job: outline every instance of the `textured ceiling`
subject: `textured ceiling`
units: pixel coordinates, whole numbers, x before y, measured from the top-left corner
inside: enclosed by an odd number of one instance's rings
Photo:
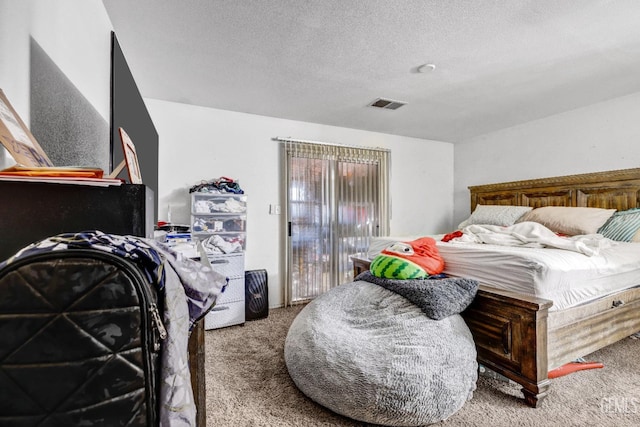
[[[457,143],[468,138],[640,91],[640,0],[484,0],[186,0],[102,0],[143,97],[249,113]],[[380,96],[408,103],[398,110],[378,110],[366,105]],[[431,73],[417,73],[417,67],[428,62],[437,65]]]

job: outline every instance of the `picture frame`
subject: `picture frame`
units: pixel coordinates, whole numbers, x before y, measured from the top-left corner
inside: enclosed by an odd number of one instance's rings
[[[7,150],[19,165],[27,167],[53,167],[53,164],[30,131],[15,110],[2,90],[0,88],[0,142]]]
[[[127,167],[129,179],[131,184],[143,184],[136,148],[131,139],[124,129],[120,126],[119,131],[124,154],[124,161]]]

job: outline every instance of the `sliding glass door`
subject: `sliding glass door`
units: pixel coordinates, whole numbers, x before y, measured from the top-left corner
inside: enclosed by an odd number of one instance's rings
[[[389,213],[388,190],[389,150],[360,148],[296,141],[287,141],[282,144],[287,200],[286,205],[287,235],[287,304],[309,300],[338,285],[353,280],[351,255],[366,251],[372,236],[388,234]]]

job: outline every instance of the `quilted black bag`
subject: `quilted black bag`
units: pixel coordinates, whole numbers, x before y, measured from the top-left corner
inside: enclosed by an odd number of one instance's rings
[[[135,265],[118,255],[93,249],[67,249],[25,256],[0,268],[0,426],[153,426],[158,424],[158,379],[161,343],[160,335],[164,333],[156,291]]]

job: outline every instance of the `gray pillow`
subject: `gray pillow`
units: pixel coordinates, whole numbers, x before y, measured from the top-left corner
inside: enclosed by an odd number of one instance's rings
[[[477,205],[474,211],[469,218],[459,224],[458,229],[461,229],[468,225],[476,224],[491,225],[508,226],[512,225],[525,214],[533,209],[532,207],[524,206],[498,205]]]
[[[451,315],[460,313],[466,309],[475,297],[479,284],[476,280],[464,278],[412,279],[407,280],[380,278],[374,275],[369,271],[365,271],[356,277],[355,281],[362,280],[379,285],[404,297],[419,307],[426,315],[435,320],[440,320]]]

